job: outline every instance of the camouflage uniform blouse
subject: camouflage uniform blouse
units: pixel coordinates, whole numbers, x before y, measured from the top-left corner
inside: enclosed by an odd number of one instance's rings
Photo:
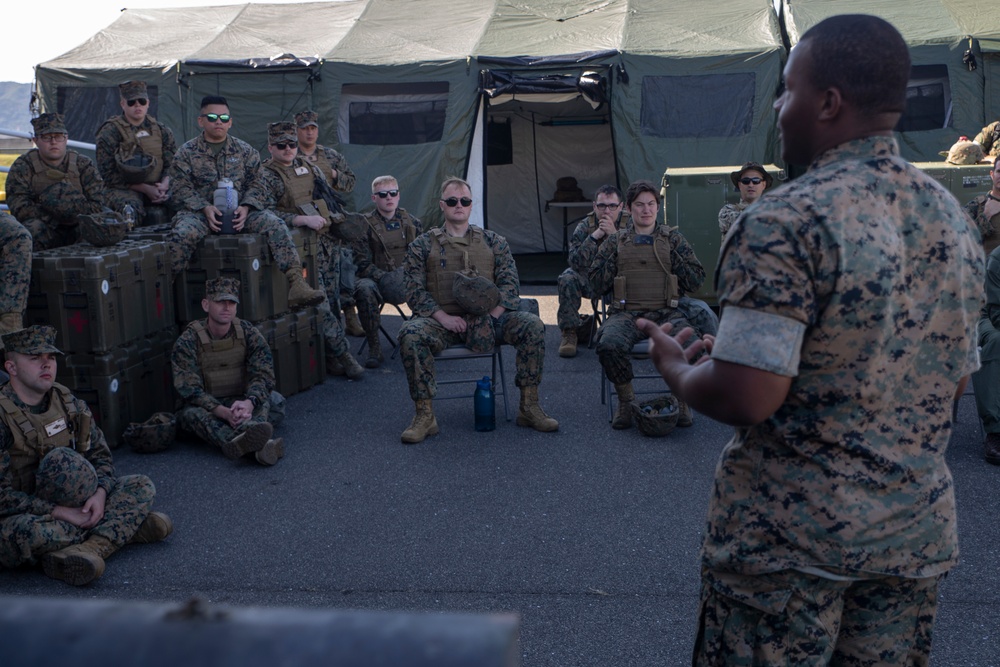
[[[199,213],[207,206],[213,204],[213,194],[219,181],[225,178],[231,179],[239,196],[239,204],[260,211],[266,209],[262,192],[261,163],[258,151],[242,140],[229,136],[218,155],[214,154],[202,134],[186,143],[176,152],[170,171],[171,191],[174,200],[186,210]]]
[[[397,208],[392,218],[388,220],[377,209],[365,215],[367,219],[365,233],[363,237],[351,244],[357,269],[356,274],[358,278],[367,278],[377,282],[385,276],[389,267],[378,266],[375,261],[381,241],[370,225],[380,225],[384,228],[388,224],[397,221],[402,229],[408,224],[415,229],[415,233],[419,235],[422,229],[422,223],[419,219],[409,215],[405,209]]]
[[[98,168],[104,180],[106,187],[114,189],[128,189],[129,187],[117,165],[116,156],[122,141],[122,135],[114,123],[108,122],[101,127],[96,139],[96,149],[95,153]],[[161,123],[147,115],[139,126],[134,126],[136,131],[141,130],[150,131],[154,123],[159,127],[162,141],[162,166],[161,179],[169,174],[177,148],[176,140],[171,130]]]
[[[356,180],[356,176],[350,168],[345,157],[339,152],[332,148],[317,144],[315,149],[311,155],[306,155],[300,150],[297,156],[307,163],[312,164],[316,164],[315,155],[321,152],[329,163],[337,172],[336,182],[330,184],[336,191],[348,193],[352,191],[355,186]]]
[[[1000,237],[994,221],[1000,219],[1000,215],[994,215],[992,219],[987,219],[984,212],[986,202],[988,201],[987,195],[980,195],[969,201],[964,207],[964,211],[971,217],[979,232],[987,255],[996,247],[1000,244]]]
[[[990,157],[995,157],[1000,155],[1000,121],[996,121],[983,128],[977,136],[973,140],[982,146],[986,155]]]
[[[429,231],[417,237],[408,247],[404,265],[404,284],[408,297],[408,304],[416,316],[429,317],[440,308],[426,287],[426,268],[433,245]],[[483,241],[494,252],[494,284],[500,289],[500,304],[509,310],[519,310],[519,279],[515,263],[505,238],[489,230],[484,230]],[[471,234],[471,224],[465,235]]]
[[[13,437],[7,425],[0,421],[0,519],[20,514],[30,514],[39,516],[51,513],[55,504],[32,495],[13,490],[12,485],[11,460],[9,449],[13,443]],[[93,420],[91,420],[91,447],[81,453],[94,467],[98,481],[98,485],[110,493],[115,487],[115,470],[111,453],[103,433]],[[0,391],[22,409],[40,414],[47,410],[54,390],[50,390],[39,406],[32,408],[24,404],[8,383],[0,387]],[[88,406],[80,398],[72,397],[77,410],[84,414],[91,414]]]
[[[805,175],[762,197],[734,227],[724,243],[716,280],[723,315],[712,357],[793,378],[783,405],[760,425],[739,429],[722,454],[711,499],[702,565],[712,570],[751,574],[812,567],[849,576],[883,575],[928,578],[954,566],[958,553],[953,482],[945,461],[956,382],[979,367],[974,332],[983,296],[984,271],[982,249],[958,202],[934,180],[902,160],[892,137],[872,137],[839,145],[818,157]]]
[[[749,203],[741,200],[735,204],[728,203],[723,206],[718,215],[718,220],[720,232],[723,240],[733,224],[749,205]]]
[[[74,208],[74,212],[83,213],[97,212],[105,203],[105,185],[94,163],[84,155],[68,149],[57,170],[64,172],[68,171],[70,155],[75,154],[80,176],[80,183],[83,190],[75,200],[69,200],[64,197],[57,202],[42,202],[33,191],[31,183],[32,175],[29,159],[29,155],[38,149],[33,149],[14,160],[6,179],[6,202],[12,215],[23,223],[33,219],[47,219],[53,215],[62,219],[69,215],[69,208]]]

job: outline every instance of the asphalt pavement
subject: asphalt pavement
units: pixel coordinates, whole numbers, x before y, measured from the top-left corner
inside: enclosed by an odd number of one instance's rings
[[[272,468],[228,460],[206,446],[185,441],[162,453],[144,456],[124,449],[114,451],[119,473],[147,473],[158,487],[155,508],[171,515],[176,532],[164,543],[127,547],[110,559],[105,575],[88,587],[72,588],[33,569],[0,572],[0,594],[19,596],[181,602],[197,595],[212,605],[441,612],[514,612],[520,615],[522,665],[529,667],[688,664],[695,627],[699,581],[699,550],[715,463],[732,430],[697,414],[694,426],[658,439],[611,429],[600,395],[600,368],[593,350],[584,348],[575,359],[558,358],[554,287],[528,287],[523,292],[540,300],[547,328],[545,370],[540,392],[543,408],[561,422],[558,433],[544,434],[504,421],[499,397],[496,431],[474,432],[472,398],[434,402],[441,433],[416,446],[400,445],[399,436],[414,413],[398,357],[356,383],[337,377],[288,399],[288,416],[277,432],[286,442],[286,457]],[[985,463],[972,394],[963,397],[948,456],[957,490],[962,561],[942,584],[931,665],[939,667],[1000,665],[1000,560],[996,524],[1000,516],[1000,469]],[[439,378],[479,377],[489,372],[489,359],[440,364]],[[517,412],[513,349],[504,350],[511,415]],[[385,316],[385,327],[394,334],[401,318]],[[471,385],[443,387],[441,392],[473,392]]]

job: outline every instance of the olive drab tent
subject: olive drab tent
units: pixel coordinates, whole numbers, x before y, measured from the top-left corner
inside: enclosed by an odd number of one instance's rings
[[[1000,9],[995,1],[989,0],[881,0],[877,3],[860,0],[783,0],[780,9],[790,45],[794,45],[811,26],[834,14],[864,13],[877,15],[892,23],[902,34],[909,47],[912,65],[906,111],[897,128],[903,156],[914,162],[941,160],[938,152],[949,149],[962,134],[972,139],[987,123],[1000,118]]]
[[[174,130],[179,143],[196,135],[199,99],[217,93],[228,98],[234,121],[231,133],[264,150],[267,122],[289,119],[299,110],[313,108],[320,115],[320,141],[342,151],[358,177],[353,203],[359,209],[370,205],[367,185],[377,176],[388,172],[399,178],[403,206],[426,221],[440,222],[437,187],[447,175],[465,176],[473,184],[476,221],[506,236],[514,253],[562,250],[565,223],[586,212],[587,205],[555,191],[572,178],[587,200],[603,182],[625,185],[639,177],[657,181],[665,168],[775,160],[774,102],[785,52],[772,0],[730,0],[724,3],[645,0],[344,0],[280,5],[259,4],[175,9],[125,9],[115,22],[78,47],[37,67],[37,85],[43,109],[64,112],[72,138],[91,142],[100,122],[118,112],[117,84],[128,79],[143,79],[150,86],[151,113]]]

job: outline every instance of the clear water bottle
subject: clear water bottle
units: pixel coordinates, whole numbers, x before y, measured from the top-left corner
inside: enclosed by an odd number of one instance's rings
[[[490,376],[484,376],[481,380],[477,381],[477,386],[474,395],[474,404],[475,426],[475,431],[493,431],[495,428],[495,397]]]
[[[232,182],[229,178],[218,181],[218,186],[213,195],[213,204],[222,214],[220,234],[236,234],[235,230],[233,226],[233,218],[238,206],[237,196]]]
[[[135,210],[130,204],[126,204],[122,211],[123,218],[126,224],[128,231],[132,231],[135,227],[136,219]]]

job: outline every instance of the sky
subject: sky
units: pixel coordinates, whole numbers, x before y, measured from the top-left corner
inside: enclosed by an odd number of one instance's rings
[[[0,57],[0,81],[11,81],[19,83],[32,83],[34,79],[34,66],[68,52],[114,22],[118,17],[123,7],[136,8],[159,8],[247,4],[236,0],[49,0],[43,4],[43,11],[31,0],[6,0],[2,11],[3,47]],[[283,4],[300,0],[266,0],[263,4]]]

